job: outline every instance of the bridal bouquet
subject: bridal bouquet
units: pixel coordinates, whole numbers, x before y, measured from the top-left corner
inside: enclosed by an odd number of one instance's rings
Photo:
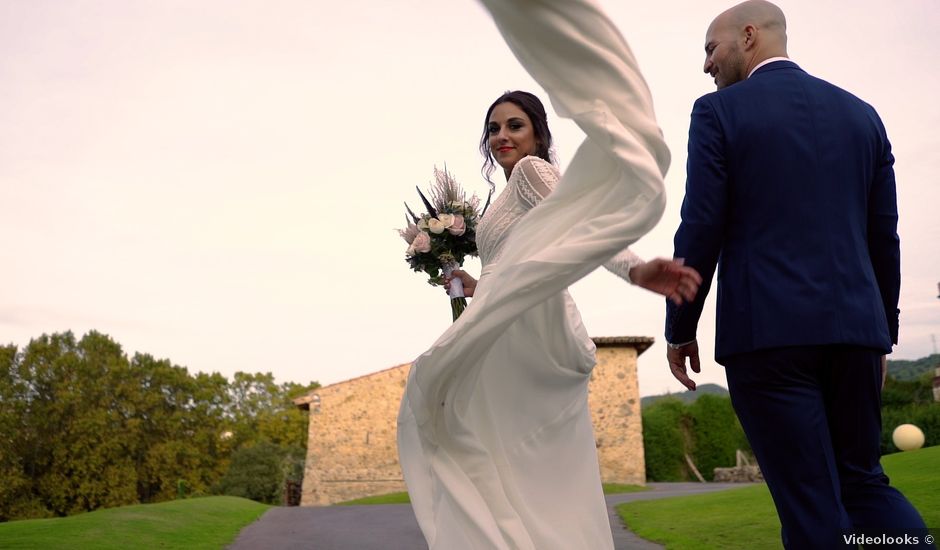
[[[405,202],[407,227],[397,231],[407,243],[406,260],[414,272],[423,271],[429,275],[428,283],[438,287],[444,284],[444,278],[462,265],[466,256],[477,256],[475,231],[479,216],[479,199],[475,194],[469,198],[447,170],[434,169],[435,181],[429,192],[430,200],[417,188],[418,193],[428,212],[417,216]],[[449,293],[454,321],[458,318],[467,305],[461,280],[457,277],[451,281]]]

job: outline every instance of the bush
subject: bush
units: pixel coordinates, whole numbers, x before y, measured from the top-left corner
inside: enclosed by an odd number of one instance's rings
[[[662,399],[643,409],[642,413],[644,448],[648,481],[684,481],[697,479],[691,471],[684,456],[688,455],[705,480],[713,479],[715,467],[735,466],[736,460],[736,450],[751,450],[728,397],[704,394],[689,405],[675,398]]]
[[[651,481],[684,481],[690,479],[690,473],[686,465],[684,455],[690,448],[689,418],[686,413],[686,406],[683,402],[673,398],[665,398],[642,410],[643,438],[647,479]]]
[[[889,375],[881,394],[882,408],[882,420],[881,451],[883,455],[899,451],[893,444],[892,436],[894,429],[901,424],[914,424],[924,432],[925,438],[924,446],[927,447],[940,444],[940,403],[933,401],[931,373],[927,373],[915,379],[907,380],[898,380]]]
[[[279,504],[284,476],[282,467],[283,457],[283,452],[281,448],[269,442],[263,441],[252,446],[241,448],[233,453],[231,463],[227,471],[215,489],[218,494],[241,497],[269,504]]]
[[[913,380],[898,380],[890,376],[887,376],[881,397],[881,404],[883,408],[890,408],[901,407],[912,404],[934,404],[932,390],[932,377],[926,376]]]
[[[882,425],[881,448],[882,454],[894,453],[899,451],[893,442],[892,435],[895,428],[902,424],[913,424],[922,430],[925,436],[924,448],[940,444],[940,403],[932,402],[906,405],[906,406],[886,408],[882,409]]]
[[[692,454],[695,465],[706,480],[711,481],[714,476],[714,468],[734,466],[736,462],[736,449],[750,449],[743,431],[733,409],[730,398],[706,394],[701,396],[689,406],[688,411],[693,421],[693,438],[694,446]]]

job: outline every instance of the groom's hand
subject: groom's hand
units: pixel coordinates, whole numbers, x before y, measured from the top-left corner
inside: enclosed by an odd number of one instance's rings
[[[667,360],[673,376],[689,390],[693,392],[696,388],[696,383],[687,375],[686,360],[687,356],[690,360],[690,365],[692,370],[696,373],[700,373],[700,366],[699,353],[697,342],[694,341],[677,349],[671,347],[667,347]]]

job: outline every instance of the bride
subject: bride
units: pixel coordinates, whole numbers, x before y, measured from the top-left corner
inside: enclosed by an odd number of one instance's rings
[[[635,284],[660,293],[677,302],[692,299],[702,279],[680,262],[660,259],[644,263],[626,248],[654,226],[664,210],[663,178],[669,155],[654,119],[648,90],[624,41],[605,15],[586,0],[484,1],[514,53],[548,93],[558,114],[573,118],[588,135],[562,179],[550,160],[551,136],[541,102],[527,92],[509,92],[496,100],[487,112],[481,148],[491,169],[498,162],[508,182],[477,227],[478,246],[483,267],[479,282],[464,272],[457,272],[473,301],[464,313],[412,367],[398,417],[399,458],[417,519],[431,549],[613,549],[613,543],[600,479],[586,389],[595,360],[594,347],[566,287],[602,264]]]

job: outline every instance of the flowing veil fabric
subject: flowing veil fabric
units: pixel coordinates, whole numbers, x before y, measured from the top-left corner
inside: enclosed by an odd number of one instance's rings
[[[484,368],[507,331],[527,312],[555,300],[571,285],[648,232],[660,220],[665,204],[663,179],[670,157],[653,113],[652,97],[625,40],[601,10],[589,0],[482,0],[515,56],[547,93],[557,114],[574,120],[587,135],[555,190],[515,225],[496,264],[485,268],[470,306],[430,349],[414,361],[400,409],[398,431],[400,460],[418,520],[431,548],[444,548],[444,540],[465,542],[459,547],[536,548],[525,512],[520,511],[520,495],[507,473],[508,454],[486,430],[501,430],[500,418],[480,419],[502,408],[481,398],[482,377],[501,376],[495,368]],[[520,387],[535,403],[541,391],[549,401],[567,390],[562,385],[547,387]],[[531,457],[534,462],[573,459],[558,455]],[[448,526],[460,533],[441,533],[441,526]]]

